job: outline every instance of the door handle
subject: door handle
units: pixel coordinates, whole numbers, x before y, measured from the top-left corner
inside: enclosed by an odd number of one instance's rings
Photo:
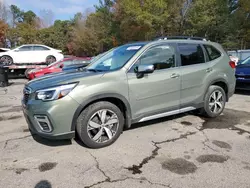
[[[210,68],[207,68],[206,71],[208,73],[212,71],[214,69]]]
[[[173,78],[177,78],[181,75],[174,73],[169,77]]]

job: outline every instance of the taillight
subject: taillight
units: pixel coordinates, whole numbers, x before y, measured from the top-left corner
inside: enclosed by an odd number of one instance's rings
[[[235,69],[236,67],[236,65],[234,61],[230,61],[229,64],[231,67],[231,68]]]

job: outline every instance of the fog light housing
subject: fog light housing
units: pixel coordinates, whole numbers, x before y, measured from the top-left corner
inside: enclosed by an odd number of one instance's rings
[[[34,118],[36,122],[39,126],[42,131],[47,133],[52,132],[52,127],[50,122],[47,116],[41,115],[35,115]]]

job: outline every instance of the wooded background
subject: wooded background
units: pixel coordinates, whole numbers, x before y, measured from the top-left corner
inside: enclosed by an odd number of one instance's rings
[[[206,37],[207,39],[221,43],[226,50],[239,49],[245,49],[250,48],[250,0],[100,0],[93,11],[86,11],[82,13],[76,13],[74,17],[70,20],[54,20],[53,10],[42,10],[37,16],[32,10],[28,11],[23,11],[15,5],[8,6],[0,0],[0,46],[5,48],[7,43],[13,47],[24,44],[39,43],[61,50],[66,54],[85,56],[92,56],[118,45],[130,42],[150,40],[160,36],[195,36]]]

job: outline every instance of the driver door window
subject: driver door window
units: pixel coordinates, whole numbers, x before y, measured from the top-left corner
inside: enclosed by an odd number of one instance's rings
[[[144,53],[139,59],[132,69],[134,70],[135,67],[139,65],[154,65],[154,69],[157,71],[158,70],[167,69],[176,67],[176,66],[175,47],[171,45],[167,44],[168,45],[162,45],[154,47],[153,47]]]

